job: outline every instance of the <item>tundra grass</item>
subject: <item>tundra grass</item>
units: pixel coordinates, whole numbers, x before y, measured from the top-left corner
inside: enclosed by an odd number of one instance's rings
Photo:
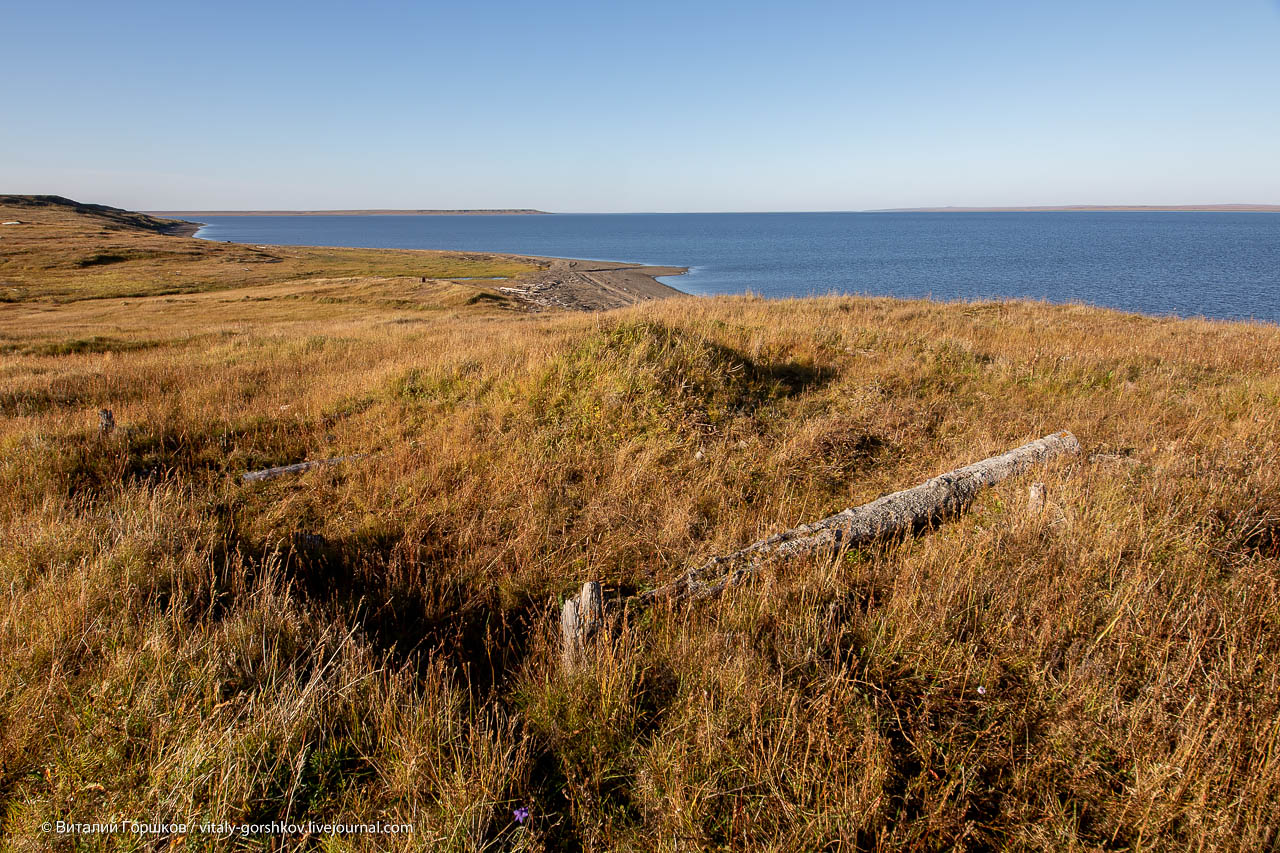
[[[538,262],[493,254],[310,247],[254,246],[177,237],[139,228],[115,218],[87,213],[72,203],[17,206],[13,202],[27,197],[0,196],[0,209],[7,218],[24,224],[0,227],[0,302],[56,302],[201,293],[300,280],[358,278],[454,279],[509,278],[538,268]],[[157,227],[179,223],[116,211],[120,215],[147,219]]]
[[[0,413],[0,812],[11,849],[153,849],[133,835],[62,839],[41,832],[44,822],[116,820],[411,823],[409,835],[235,838],[242,849],[445,850],[1271,849],[1280,826],[1280,450],[1280,331],[1273,326],[1138,317],[1086,307],[1020,303],[945,304],[864,298],[671,300],[599,315],[524,314],[475,303],[421,309],[386,301],[396,282],[331,281],[333,302],[289,297],[298,283],[267,282],[256,300],[228,303],[219,295],[0,306]],[[717,602],[633,612],[580,672],[562,673],[553,639],[559,602],[590,578],[615,596],[660,584],[691,563],[1061,429],[1073,430],[1086,452],[989,489],[965,514],[909,537],[769,569]],[[378,455],[256,485],[238,481],[248,469],[359,453]],[[197,834],[159,840],[172,849],[223,849],[224,842]],[[1048,507],[1030,513],[1025,494],[1031,478],[1047,483]],[[113,409],[117,431],[99,436],[97,411]]]

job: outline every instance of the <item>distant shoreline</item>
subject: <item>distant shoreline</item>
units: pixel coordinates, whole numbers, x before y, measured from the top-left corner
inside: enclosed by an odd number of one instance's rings
[[[386,209],[370,209],[368,210],[185,210],[147,211],[148,215],[172,217],[211,216],[391,216],[395,215],[412,216],[432,216],[455,215],[480,216],[493,215],[554,215],[548,212],[534,209],[426,209],[408,210]]]
[[[689,267],[652,265],[562,257],[506,253],[456,252],[460,254],[482,254],[543,263],[542,269],[506,286],[498,286],[499,290],[520,301],[538,309],[556,308],[592,312],[624,307],[661,298],[693,295],[662,282],[658,278],[685,275]],[[196,236],[204,224],[179,220],[165,233],[218,243],[234,243]],[[373,247],[328,247],[333,248],[360,248],[380,252],[421,252],[448,253],[452,250],[408,249]],[[260,249],[266,246],[237,241],[235,245]]]
[[[988,207],[966,206],[918,207],[840,211],[753,211],[759,213],[807,213],[811,212],[850,213],[943,213],[994,212],[1280,212],[1280,204],[1195,204],[1189,205],[1086,205],[1000,206]],[[183,217],[216,216],[220,217],[281,216],[311,217],[336,216],[506,216],[516,215],[555,216],[553,212],[533,209],[354,209],[350,210],[151,210],[143,212],[152,216]],[[725,213],[751,213],[752,211],[730,211]]]
[[[975,207],[929,207],[870,210],[864,212],[877,213],[926,213],[973,212],[1180,212],[1280,212],[1280,204],[1208,204],[1206,205],[1079,205],[1043,206]]]

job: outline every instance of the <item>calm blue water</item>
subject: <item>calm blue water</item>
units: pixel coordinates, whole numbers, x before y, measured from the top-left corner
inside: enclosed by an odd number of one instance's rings
[[[664,280],[683,291],[698,294],[753,292],[773,298],[837,292],[946,299],[1030,298],[1095,304],[1139,312],[1280,321],[1280,213],[1104,212],[1002,213],[563,214],[544,216],[307,216],[208,217],[199,237],[250,243],[438,249],[503,252],[691,267],[689,275]]]

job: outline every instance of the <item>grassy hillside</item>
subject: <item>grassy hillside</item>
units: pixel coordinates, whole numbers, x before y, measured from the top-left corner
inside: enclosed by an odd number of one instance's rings
[[[873,299],[676,299],[600,315],[516,313],[486,300],[417,297],[418,280],[389,272],[420,253],[302,252],[213,283],[212,273],[257,250],[145,235],[164,256],[76,268],[74,259],[105,250],[80,234],[31,238],[11,254],[11,226],[0,230],[0,272],[20,295],[0,314],[0,815],[14,849],[73,848],[39,829],[46,820],[408,821],[413,835],[285,840],[284,849],[365,850],[1263,849],[1276,843],[1280,817],[1280,442],[1280,330],[1272,326],[1152,319],[1087,308],[1021,303],[944,304]],[[1026,477],[991,488],[964,516],[909,538],[773,569],[716,602],[639,612],[583,672],[562,674],[552,636],[559,601],[591,577],[614,596],[659,584],[693,562],[1058,430],[1073,430],[1086,455],[1041,469],[1051,506],[1029,514]],[[367,452],[378,456],[247,487],[238,475],[268,465]],[[224,849],[212,839],[191,834],[174,849]],[[98,436],[100,408],[114,410],[117,432]],[[162,295],[185,276],[201,282],[191,293]],[[279,849],[266,836],[236,840],[247,849]],[[136,835],[93,840],[128,850]]]
[[[21,225],[0,227],[0,302],[37,302],[64,303],[86,300],[199,294],[273,285],[356,279],[392,280],[392,288],[404,301],[423,301],[414,285],[422,279],[487,278],[515,277],[546,265],[507,256],[473,253],[298,247],[257,247],[172,236],[190,225],[99,205],[85,205],[55,196],[0,196],[0,221],[20,221]]]

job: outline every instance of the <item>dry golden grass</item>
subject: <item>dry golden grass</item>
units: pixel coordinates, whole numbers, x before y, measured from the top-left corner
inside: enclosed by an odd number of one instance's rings
[[[1270,849],[1280,826],[1280,504],[1280,330],[1273,326],[1152,319],[1081,307],[836,298],[774,302],[749,298],[679,299],[601,315],[525,315],[483,305],[412,307],[406,279],[299,274],[298,280],[181,296],[0,305],[0,762],[3,832],[15,850],[73,845],[40,832],[43,821],[111,819],[406,821],[413,835],[283,840],[284,849],[429,850]],[[684,565],[1065,427],[1079,436],[1087,456],[1040,470],[1052,504],[1042,515],[1026,512],[1027,477],[992,488],[966,514],[915,537],[774,569],[717,602],[638,613],[582,673],[562,675],[550,635],[559,600],[589,577],[625,593],[669,579]],[[381,456],[248,487],[237,479],[246,469],[369,451]],[[121,427],[108,439],[97,435],[97,409],[112,408]],[[214,840],[190,835],[179,849],[222,849]],[[96,840],[127,850],[134,836]],[[1133,462],[1089,462],[1101,451]]]
[[[25,197],[0,196],[0,221],[21,220],[21,226],[0,226],[0,303],[29,302],[61,303],[86,300],[190,294],[329,279],[431,279],[516,277],[546,264],[494,254],[279,246],[261,247],[170,236],[153,230],[180,223],[119,211],[115,216],[99,215],[68,204],[18,205]],[[422,301],[412,287],[396,290],[399,299]],[[476,288],[477,292],[498,298],[491,290]],[[139,228],[134,219],[149,227]]]

